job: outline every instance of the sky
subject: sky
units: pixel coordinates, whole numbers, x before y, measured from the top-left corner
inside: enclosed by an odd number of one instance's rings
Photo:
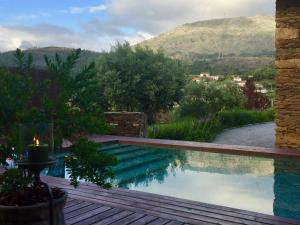
[[[11,50],[18,48],[25,49],[35,47],[55,46],[87,49],[95,51],[100,51],[107,50],[118,41],[128,41],[132,44],[148,39],[182,24],[203,20],[218,18],[244,16],[269,15],[274,15],[275,9],[275,0],[0,0],[0,52]]]

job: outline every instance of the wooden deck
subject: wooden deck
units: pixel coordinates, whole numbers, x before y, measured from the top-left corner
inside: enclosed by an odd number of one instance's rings
[[[238,225],[242,224],[253,225],[291,225],[300,224],[300,221],[286,219],[258,213],[197,202],[170,197],[147,193],[116,188],[109,190],[104,190],[92,184],[83,183],[76,189],[69,185],[69,181],[61,178],[47,177],[41,179],[50,184],[65,189],[69,194],[68,200],[65,209],[65,218],[68,225],[74,224],[83,225],[115,224],[124,225],[128,224],[141,225],[145,224],[154,225],[181,225],[185,224],[214,225],[218,224],[231,225]]]
[[[104,136],[95,135],[89,137],[90,140],[101,143],[106,142],[110,142],[114,141],[122,144],[137,145],[155,146],[157,147],[172,148],[199,151],[230,154],[242,155],[263,157],[278,158],[278,157],[291,158],[295,158],[300,159],[300,151],[296,150],[277,148],[269,148],[259,147],[245,146],[229,145],[208,143],[200,142],[186,141],[182,141],[159,139],[140,138],[119,136],[104,135]]]

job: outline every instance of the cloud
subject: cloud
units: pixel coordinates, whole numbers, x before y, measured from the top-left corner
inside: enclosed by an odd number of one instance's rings
[[[76,32],[71,30],[64,27],[57,26],[48,24],[38,24],[33,26],[0,26],[0,52],[2,52],[17,49],[15,48],[20,48],[24,49],[34,47],[43,47],[52,46],[87,49],[95,51],[100,51],[107,50],[118,41],[122,42],[124,41],[128,41],[133,44],[139,42],[153,36],[149,34],[141,31],[141,32],[134,33],[129,35],[116,33],[115,35],[110,34],[105,35],[91,34],[92,30],[90,33],[83,30]]]
[[[228,17],[245,16],[251,16],[261,14],[274,14],[275,8],[275,0],[208,0],[149,0],[145,1],[135,0],[110,0],[112,1],[106,4],[106,12],[112,23],[121,26],[132,26],[139,30],[147,31],[153,34],[157,34],[163,31],[165,31],[180,24],[203,20],[207,19]]]
[[[84,7],[73,7],[69,8],[70,9],[66,11],[73,14],[89,13],[93,13],[100,12],[106,10],[106,6],[102,4],[100,4],[100,5]]]
[[[29,18],[29,20],[36,19],[43,17],[48,17],[49,15],[49,13],[45,12],[37,12],[39,13],[25,14],[17,15],[13,17],[13,20],[18,21],[28,20]]]
[[[82,7],[73,7],[63,11],[73,14],[94,13],[94,17],[88,21],[82,15],[76,31],[57,25],[52,25],[48,23],[29,26],[8,26],[0,25],[0,51],[12,50],[18,47],[26,48],[31,47],[59,46],[89,49],[99,51],[108,49],[117,41],[122,41],[127,40],[133,44],[150,38],[162,32],[169,30],[178,25],[206,19],[230,17],[259,15],[263,14],[270,15],[274,14],[275,8],[275,0],[176,0],[110,0],[98,5]],[[96,12],[105,12],[105,20],[101,20]],[[35,19],[38,16],[47,16],[47,14],[37,14],[26,15]]]
[[[121,31],[121,27],[118,26],[114,24],[110,24],[109,22],[105,22],[97,18],[94,18],[89,21],[85,23],[81,24],[81,29],[85,32],[95,36],[96,35],[116,36],[121,36],[125,34]]]

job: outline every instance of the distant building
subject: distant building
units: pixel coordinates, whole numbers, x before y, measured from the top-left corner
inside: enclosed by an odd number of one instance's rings
[[[244,86],[245,88],[246,81],[242,79],[239,75],[234,75],[232,78],[233,80],[238,86],[243,88]]]
[[[233,76],[233,81],[238,82],[242,82],[242,78],[239,76]]]
[[[209,72],[203,72],[201,73],[200,74],[200,75],[192,77],[192,80],[198,83],[202,81],[201,80],[205,79],[210,80],[214,80],[216,81],[220,79],[220,76],[219,75],[211,76]]]
[[[236,82],[238,86],[243,88],[244,86],[245,88],[246,81],[240,80],[242,81]]]
[[[192,78],[192,81],[199,83],[200,83],[202,78],[198,77],[200,76],[196,76]]]
[[[210,77],[210,73],[208,72],[204,72],[200,73],[199,77],[202,78],[206,78]]]

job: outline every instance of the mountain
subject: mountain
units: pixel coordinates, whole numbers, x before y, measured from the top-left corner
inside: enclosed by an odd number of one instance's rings
[[[271,16],[257,16],[253,17],[242,17],[210,20],[204,21],[200,21],[179,26],[174,29],[159,35],[158,36],[140,43],[140,45],[149,47],[155,50],[162,49],[170,56],[179,59],[186,60],[193,63],[201,61],[206,62],[208,67],[214,68],[217,67],[221,72],[224,67],[236,66],[240,63],[240,70],[252,70],[259,66],[266,66],[272,64],[274,60],[275,44],[275,19]]]
[[[42,68],[46,67],[46,65],[44,59],[44,55],[46,55],[50,57],[54,57],[57,52],[62,58],[64,58],[71,53],[74,49],[70,48],[54,47],[46,47],[44,48],[34,48],[23,51],[26,53],[31,53],[33,56],[33,66],[37,68]],[[0,53],[0,66],[12,67],[16,66],[15,65],[14,51],[7,51],[9,52]],[[100,53],[95,52],[86,50],[82,50],[80,58],[77,65],[78,66],[85,64],[91,61],[96,57],[100,55]]]

